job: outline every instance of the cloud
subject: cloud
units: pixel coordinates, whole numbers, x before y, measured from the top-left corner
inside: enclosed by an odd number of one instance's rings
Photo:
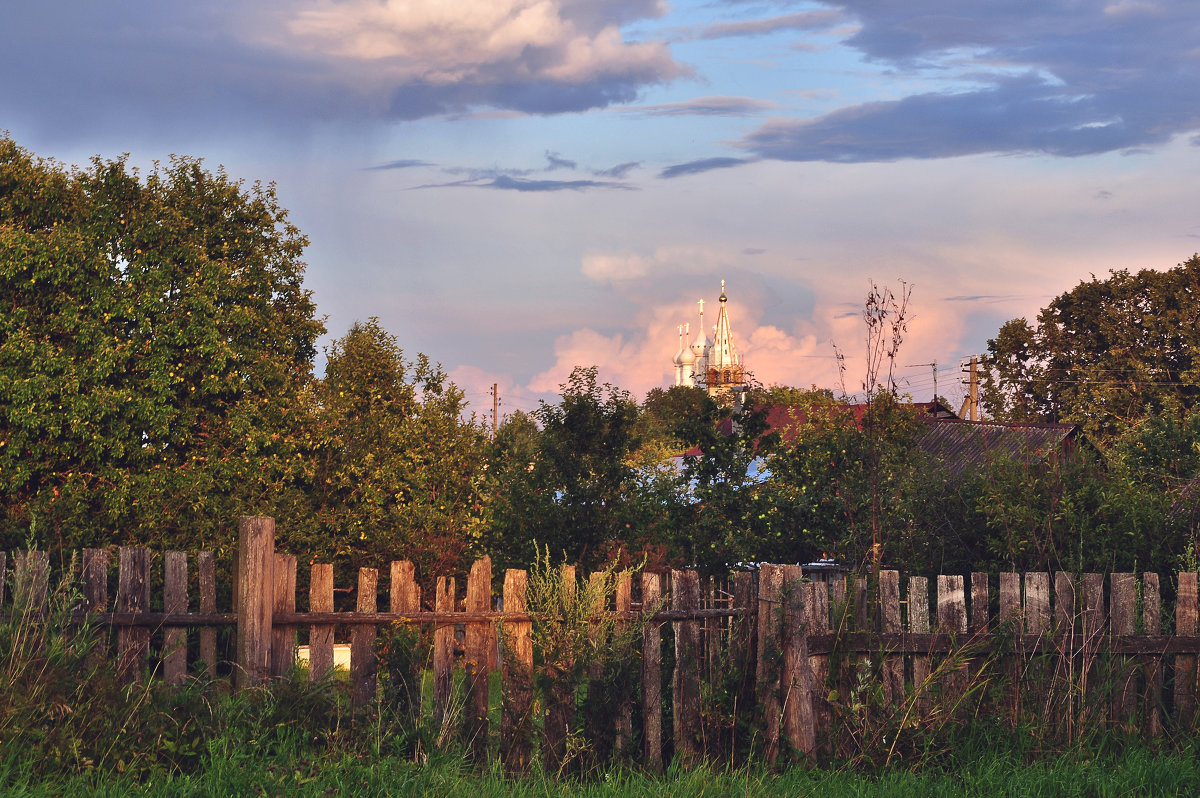
[[[783,30],[804,30],[825,29],[845,22],[846,18],[842,12],[832,9],[822,9],[772,17],[711,24],[690,29],[681,35],[682,40],[698,40],[746,36],[760,36]]]
[[[559,154],[550,151],[546,151],[545,156],[548,162],[547,171],[552,171],[558,169],[563,169],[574,170],[578,167],[577,162],[560,157]]]
[[[636,161],[622,163],[606,169],[596,170],[593,172],[596,176],[622,179],[626,177],[630,171],[640,166],[642,162]]]
[[[780,108],[777,103],[748,97],[711,96],[698,98],[682,102],[642,106],[632,106],[622,110],[628,112],[651,116],[719,116],[738,117],[759,114]]]
[[[364,168],[369,171],[402,169],[427,166],[432,165],[424,161],[412,159],[403,159]]]
[[[500,175],[486,182],[470,179],[437,184],[426,184],[414,187],[418,189],[458,187],[482,188],[526,192],[580,191],[590,189],[604,189],[635,190],[631,186],[619,182],[584,180],[536,180],[504,175]]]
[[[752,162],[756,159],[727,157],[712,157],[670,166],[662,170],[659,175],[660,178],[672,178],[743,165]]]
[[[794,161],[864,162],[953,157],[981,153],[1047,154],[1067,157],[1154,147],[1200,128],[1200,108],[1179,99],[1200,93],[1200,52],[1195,45],[1194,7],[1186,0],[1081,4],[1059,0],[1031,6],[1020,4],[975,5],[967,12],[953,0],[915,0],[899,4],[846,0],[836,4],[859,21],[859,29],[844,42],[868,60],[888,67],[892,76],[944,82],[948,88],[884,101],[847,106],[813,119],[772,119],[742,139],[739,146],[758,157]]]
[[[6,9],[0,32],[0,70],[23,78],[0,85],[0,106],[11,121],[31,121],[48,131],[127,130],[140,119],[155,119],[188,132],[271,127],[271,133],[298,136],[321,123],[349,124],[356,120],[402,120],[488,108],[541,115],[585,110],[634,100],[641,89],[692,74],[690,68],[676,61],[663,40],[626,40],[624,26],[660,16],[666,9],[658,0],[491,0],[264,0],[254,3],[214,0],[202,3],[164,3],[157,0],[125,0],[119,4],[66,0],[54,3],[22,3]]]

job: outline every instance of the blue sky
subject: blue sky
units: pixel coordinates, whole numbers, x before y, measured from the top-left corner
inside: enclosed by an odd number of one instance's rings
[[[532,408],[564,381],[573,365],[599,365],[603,378],[639,394],[669,380],[679,323],[696,323],[697,299],[713,303],[726,278],[735,338],[749,368],[761,382],[839,388],[834,345],[848,355],[847,389],[862,379],[862,301],[871,283],[912,286],[911,321],[898,369],[917,398],[929,398],[932,362],[940,363],[939,393],[960,398],[958,359],[982,350],[1004,320],[1029,315],[1078,281],[1113,268],[1169,268],[1200,249],[1200,13],[1183,0],[979,0],[849,0],[845,2],[606,0],[213,0],[48,0],[7,9],[0,33],[0,125],[28,150],[74,164],[127,152],[137,165],[189,153],[247,180],[275,181],[281,202],[310,238],[307,281],[334,337],[356,320],[377,315],[410,353],[425,352],[448,369],[481,411],[491,411],[487,390],[497,381],[507,410]]]

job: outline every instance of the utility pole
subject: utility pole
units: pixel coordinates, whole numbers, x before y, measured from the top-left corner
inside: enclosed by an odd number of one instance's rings
[[[494,383],[491,390],[493,400],[492,439],[494,441],[497,433],[498,415],[500,400],[498,390],[498,384]]]
[[[970,421],[980,421],[979,402],[979,384],[978,377],[979,355],[972,355],[969,359],[969,365],[967,369],[969,377],[968,382],[969,389],[967,398],[964,404]]]

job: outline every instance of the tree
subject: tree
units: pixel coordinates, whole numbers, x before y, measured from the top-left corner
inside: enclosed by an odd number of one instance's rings
[[[1035,326],[1020,318],[1007,322],[988,346],[989,355],[983,381],[983,402],[988,414],[999,420],[1028,421],[1060,421],[1078,424],[1099,443],[1136,425],[1141,417],[1164,410],[1182,412],[1200,404],[1200,362],[1194,355],[1200,345],[1200,257],[1195,256],[1169,271],[1112,271],[1107,280],[1091,279],[1054,299],[1039,315]]]
[[[188,546],[229,546],[238,513],[273,514],[290,521],[301,507],[305,467],[302,417],[316,339],[323,331],[309,292],[302,287],[304,236],[289,222],[270,187],[246,186],[187,158],[176,158],[143,177],[121,160],[95,159],[86,171],[35,158],[8,138],[0,138],[0,353],[0,500],[4,504],[3,532],[8,545],[21,541],[30,525],[47,536],[37,541],[71,548],[114,540]]]
[[[337,555],[351,567],[399,558],[414,560],[423,577],[452,572],[480,539],[485,525],[483,470],[486,460],[486,441],[481,427],[471,418],[464,419],[465,396],[425,354],[407,362],[395,337],[385,331],[375,317],[356,324],[329,349],[325,375],[315,390],[319,428],[313,497],[320,535],[308,544],[313,552]]]
[[[493,535],[490,548],[506,564],[524,567],[536,559],[534,542],[588,568],[604,562],[624,545],[636,551],[662,538],[660,532],[670,510],[669,497],[674,486],[673,474],[638,468],[637,454],[641,448],[638,407],[626,392],[598,381],[596,367],[574,369],[567,383],[561,385],[561,403],[543,403],[531,416],[539,427],[534,444],[527,416],[507,421],[497,438],[498,446],[493,473],[495,495]]]

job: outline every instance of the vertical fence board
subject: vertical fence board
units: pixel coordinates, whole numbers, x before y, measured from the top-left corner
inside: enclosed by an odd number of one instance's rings
[[[652,772],[662,772],[661,648],[661,625],[651,621],[646,624],[643,639],[642,690],[644,765]],[[661,575],[652,573],[642,573],[642,608],[644,613],[651,614],[661,608]]]
[[[970,628],[972,632],[978,632],[987,628],[990,615],[989,574],[973,572],[971,576],[971,613]]]
[[[786,598],[784,640],[784,657],[782,683],[784,695],[783,708],[783,730],[793,750],[805,758],[815,756],[816,736],[814,709],[814,679],[809,660],[807,640],[810,630],[815,630],[815,583],[804,583],[801,566],[784,566],[784,594]]]
[[[199,591],[199,610],[203,613],[216,613],[216,588],[215,559],[212,552],[202,551],[197,554],[196,561]],[[217,630],[209,625],[200,629],[199,638],[200,643],[199,654],[200,658],[205,664],[206,677],[212,682],[217,679],[216,644]]]
[[[1131,730],[1134,710],[1138,688],[1137,682],[1138,670],[1133,666],[1134,660],[1129,656],[1114,655],[1109,657],[1111,671],[1109,678],[1113,690],[1110,712],[1110,719],[1120,727]],[[1112,573],[1110,577],[1110,602],[1111,632],[1116,635],[1131,635],[1135,633],[1136,576],[1132,573]]]
[[[614,746],[613,750],[617,756],[622,757],[626,755],[632,738],[632,694],[630,690],[623,690],[616,709]],[[617,576],[615,595],[615,608],[618,613],[627,613],[631,611],[632,598],[631,594],[632,580],[631,573],[627,570],[622,572]]]
[[[765,564],[759,568],[758,611],[758,642],[757,671],[758,703],[761,708],[766,739],[765,757],[768,765],[773,765],[778,757],[781,713],[780,694],[782,641],[781,637],[783,570],[781,566]]]
[[[296,588],[297,560],[295,556],[276,553],[274,564],[274,584],[273,605],[275,613],[294,613],[296,608]],[[297,627],[293,625],[273,624],[272,631],[271,664],[271,673],[273,677],[282,677],[287,675],[295,665],[297,642]]]
[[[892,570],[887,570],[879,572],[879,590],[881,617],[881,631],[885,634],[898,634],[902,632],[900,605],[899,572]],[[886,653],[883,658],[882,672],[884,701],[894,707],[899,707],[905,699],[904,670],[904,659],[902,655],[894,653]]]
[[[737,691],[734,710],[734,723],[729,732],[730,736],[729,745],[732,750],[739,728],[751,725],[740,723],[740,718],[748,718],[755,707],[755,686],[756,670],[755,647],[755,632],[757,625],[757,616],[755,610],[757,603],[754,599],[754,574],[746,571],[733,573],[733,605],[749,613],[731,619],[729,660],[737,675]]]
[[[454,720],[447,711],[450,706],[453,684],[454,644],[454,623],[442,620],[436,625],[434,633],[433,664],[433,710],[436,723],[444,729]],[[451,577],[438,576],[436,581],[435,596],[435,613],[446,614],[455,612],[455,580]]]
[[[397,655],[400,659],[394,659],[389,665],[388,673],[393,682],[392,687],[399,705],[397,709],[401,716],[414,722],[420,718],[421,698],[422,662],[414,656]],[[395,614],[404,615],[420,612],[420,588],[416,581],[414,563],[407,561],[392,561],[389,566],[389,611]],[[412,637],[407,640],[397,637],[392,629],[385,633],[392,635],[388,642],[389,648],[402,642],[407,645],[422,646],[428,638],[423,635],[420,628],[414,628]]]
[[[1052,686],[1053,691],[1062,696],[1059,705],[1059,721],[1060,729],[1067,739],[1073,739],[1078,729],[1076,711],[1079,701],[1079,690],[1077,669],[1078,659],[1076,652],[1078,645],[1077,626],[1076,621],[1078,600],[1074,576],[1067,572],[1057,572],[1055,576],[1054,613],[1055,643],[1058,655],[1056,677]]]
[[[267,517],[242,517],[239,522],[239,537],[237,585],[237,638],[238,686],[254,685],[269,674],[274,584],[273,576],[275,519]]]
[[[503,696],[501,726],[501,761],[509,773],[522,774],[528,772],[531,756],[533,655],[531,623],[527,621],[506,621],[503,626]],[[506,573],[503,588],[504,612],[523,613],[527,611],[527,573],[523,570],[508,569]]]
[[[466,623],[464,642],[464,670],[466,693],[466,716],[464,720],[464,733],[476,761],[482,761],[486,758],[489,727],[489,666],[492,624],[489,620]],[[490,610],[492,566],[490,558],[485,556],[473,563],[468,576],[465,608],[468,613],[484,613]]]
[[[1012,572],[1001,572],[999,576],[999,612],[998,619],[1017,640],[1022,633],[1023,629],[1021,613],[1021,595],[1020,574]],[[1022,664],[1021,659],[1015,654],[1009,654],[1004,657],[1002,666],[1008,686],[1006,711],[1011,725],[1016,725],[1021,707],[1021,693],[1020,676]]]
[[[814,723],[818,729],[828,729],[832,723],[832,707],[827,699],[828,693],[825,687],[829,674],[829,654],[818,654],[808,656],[812,679]],[[829,582],[822,580],[814,580],[811,592],[811,602],[807,616],[809,634],[825,634],[830,632],[830,607]]]
[[[697,763],[702,752],[703,731],[701,727],[700,689],[703,658],[700,635],[700,622],[696,620],[678,620],[674,622],[675,644],[675,666],[673,680],[674,741],[676,754],[685,766]],[[696,571],[672,571],[672,608],[681,611],[699,611],[701,598],[699,577]]]
[[[38,616],[44,614],[48,595],[48,552],[35,551],[18,551],[14,552],[13,577],[13,616],[27,614]]]
[[[107,550],[90,548],[84,550],[82,567],[83,595],[84,601],[83,608],[85,612],[92,613],[106,612],[108,605],[108,577],[109,555]],[[0,582],[3,582],[4,573],[3,566],[4,553],[0,551]],[[0,584],[0,603],[2,603],[3,588]]]
[[[1158,655],[1147,655],[1140,659],[1143,683],[1142,702],[1144,723],[1143,732],[1149,738],[1156,738],[1162,733],[1162,657]],[[1142,631],[1144,635],[1156,636],[1161,634],[1160,587],[1158,573],[1143,573],[1143,602]]]
[[[187,565],[187,555],[182,552],[167,552],[164,556],[164,612],[169,613],[188,613]],[[163,675],[165,683],[169,685],[181,685],[185,681],[187,673],[187,656],[186,627],[174,626],[164,628],[163,639]]]
[[[312,625],[309,634],[309,658],[310,680],[317,681],[323,679],[334,667],[334,626],[330,624]],[[316,563],[311,566],[309,604],[311,612],[334,612],[333,564],[329,563]]]
[[[1193,654],[1177,654],[1174,661],[1175,713],[1176,721],[1182,726],[1190,725],[1196,711],[1196,690],[1197,656]],[[1176,635],[1193,637],[1197,635],[1198,604],[1196,572],[1182,572],[1178,574],[1176,609]]]
[[[964,577],[960,575],[939,575],[937,581],[937,604],[938,632],[960,638],[967,630],[967,615],[965,603],[965,592]],[[964,662],[961,666],[949,669],[943,681],[943,694],[948,703],[952,705],[957,702],[966,688],[967,676]],[[950,656],[955,658],[953,651]]]
[[[1049,574],[1044,572],[1025,573],[1025,632],[1029,634],[1043,635],[1050,630],[1050,589]]]
[[[1105,626],[1104,575],[1096,573],[1084,573],[1083,578],[1082,639],[1082,661],[1080,673],[1082,696],[1082,703],[1080,713],[1080,728],[1086,728],[1089,718],[1099,721],[1103,719],[1093,717],[1092,705],[1103,707],[1104,703],[1096,667],[1096,656],[1099,651]]]
[[[359,624],[351,629],[351,660],[350,671],[352,704],[357,707],[365,707],[374,702],[377,692],[377,664],[374,646],[377,630],[375,626]],[[377,611],[378,570],[373,568],[359,568],[356,608],[359,613],[373,613]]]
[[[546,712],[544,724],[545,738],[543,749],[543,762],[547,771],[554,773],[560,770],[566,755],[566,743],[575,707],[575,684],[571,674],[574,666],[573,662],[563,664],[560,668],[548,669],[547,678]],[[573,606],[577,600],[577,579],[575,566],[563,565],[560,571],[562,597],[564,605]]]
[[[149,552],[143,547],[120,547],[119,552],[117,611],[123,613],[143,613],[149,611]],[[150,633],[149,628],[140,626],[121,627],[118,633],[118,678],[123,682],[134,681],[142,672],[148,657]]]
[[[391,561],[389,568],[389,608],[391,613],[402,614],[416,613],[420,611],[420,588],[415,579],[415,565],[410,561]]]
[[[926,634],[930,632],[928,579],[924,577],[909,577],[908,585],[909,631],[914,634]],[[927,712],[931,703],[929,689],[930,660],[927,654],[917,654],[912,657],[913,675],[913,687],[916,697],[918,710],[923,714]]]

